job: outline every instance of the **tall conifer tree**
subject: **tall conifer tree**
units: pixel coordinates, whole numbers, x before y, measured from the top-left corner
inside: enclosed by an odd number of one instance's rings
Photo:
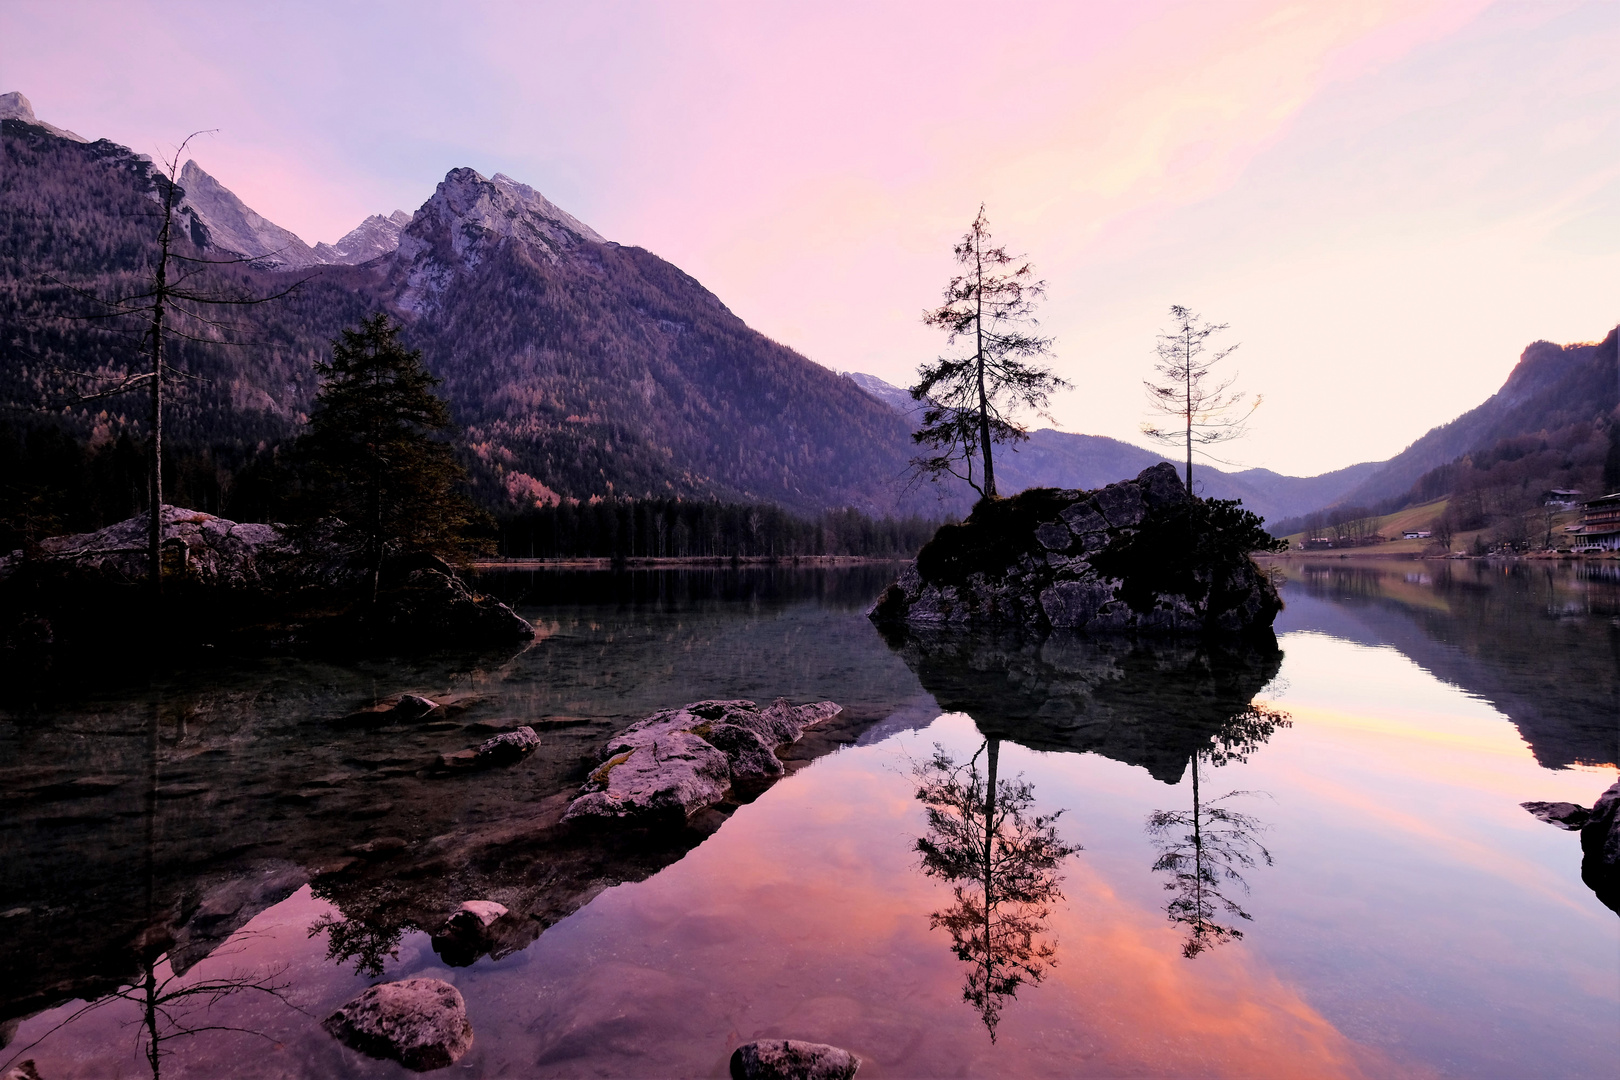
[[[468,551],[467,529],[478,513],[460,489],[467,476],[441,435],[451,427],[448,406],[432,391],[439,381],[423,367],[419,350],[407,350],[399,339],[400,328],[379,312],[333,341],[332,360],[315,364],[323,381],[302,450],[311,464],[321,508],[343,521],[342,531],[363,549],[375,598],[383,562],[392,555],[416,551],[453,555]]]

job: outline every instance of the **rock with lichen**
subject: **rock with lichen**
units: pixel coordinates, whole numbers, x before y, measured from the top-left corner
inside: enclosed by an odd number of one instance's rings
[[[829,701],[796,707],[780,699],[762,709],[750,700],[702,701],[651,715],[616,735],[605,748],[601,765],[594,770],[565,815],[565,819],[684,818],[725,798],[734,785],[760,785],[784,774],[774,749],[798,740],[806,728],[836,716],[842,708]]]

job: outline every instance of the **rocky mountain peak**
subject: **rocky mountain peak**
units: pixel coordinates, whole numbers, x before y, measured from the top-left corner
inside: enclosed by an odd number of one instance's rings
[[[521,243],[539,262],[556,263],[582,245],[607,243],[600,234],[558,207],[534,189],[500,173],[488,179],[469,167],[451,170],[401,233],[398,251],[400,265],[407,267],[406,284],[399,301],[405,310],[418,311],[429,305],[457,271],[475,269],[492,247],[505,242]]]
[[[13,119],[42,128],[52,134],[81,143],[87,143],[89,140],[71,131],[57,127],[39,120],[34,113],[31,103],[21,92],[13,91],[0,95],[0,120]]]
[[[251,258],[266,268],[302,268],[324,262],[296,234],[269,221],[244,204],[242,200],[207,173],[193,160],[188,160],[180,171],[179,182],[185,193],[181,208],[206,228],[208,244]]]
[[[358,265],[393,252],[398,248],[402,231],[412,220],[411,215],[402,210],[397,210],[390,215],[372,215],[334,244],[317,243],[313,251],[322,262],[352,265]]]

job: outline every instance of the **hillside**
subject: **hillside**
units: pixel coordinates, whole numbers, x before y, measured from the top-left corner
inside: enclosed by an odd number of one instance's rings
[[[1540,340],[1528,346],[1501,389],[1485,402],[1447,424],[1432,429],[1335,502],[1374,505],[1408,496],[1422,500],[1451,491],[1461,482],[1459,477],[1437,477],[1428,486],[1421,483],[1426,475],[1469,455],[1472,465],[1490,468],[1490,458],[1517,460],[1546,447],[1557,460],[1547,462],[1549,473],[1579,462],[1596,464],[1602,441],[1601,425],[1620,404],[1620,364],[1616,355],[1618,326],[1599,343],[1558,345]],[[1545,486],[1570,486],[1573,477],[1551,477]],[[1532,444],[1515,447],[1513,442],[1530,439]]]
[[[198,193],[183,192],[192,226],[183,253],[208,258],[263,254],[272,244],[301,265],[292,270],[269,267],[270,258],[209,271],[219,287],[263,296],[303,282],[287,301],[234,311],[239,347],[177,338],[171,360],[196,379],[180,380],[170,416],[175,446],[201,450],[223,468],[293,435],[314,401],[313,363],[340,328],[379,308],[394,312],[437,376],[470,445],[477,484],[496,507],[596,496],[649,494],[769,502],[804,511],[843,506],[884,513],[903,502],[901,475],[910,452],[904,420],[845,380],[750,329],[697,281],[647,251],[607,241],[523,184],[455,169],[401,232],[399,246],[359,266],[308,263],[307,252],[197,169],[187,168]],[[99,311],[79,296],[135,292],[145,280],[162,180],[149,160],[107,140],[82,143],[15,116],[3,122],[5,166],[0,182],[0,392],[12,425],[48,422],[98,446],[121,437],[144,441],[144,400],[131,396],[86,400],[86,395],[125,374],[139,364],[137,337],[73,318]],[[386,229],[372,228],[371,248],[387,247]],[[197,337],[221,337],[198,322]],[[130,497],[140,494],[136,467]]]

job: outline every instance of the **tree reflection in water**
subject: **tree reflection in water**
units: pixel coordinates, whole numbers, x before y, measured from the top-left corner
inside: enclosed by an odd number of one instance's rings
[[[1059,840],[1054,824],[1063,811],[1031,816],[1033,785],[1022,779],[997,779],[1000,739],[988,739],[969,762],[960,766],[936,743],[934,757],[915,768],[919,799],[927,807],[928,834],[916,841],[925,874],[953,883],[954,903],[930,915],[931,928],[946,928],[957,958],[971,965],[962,996],[979,1014],[994,1041],[1004,999],[1014,996],[1019,985],[1039,983],[1056,960],[1055,942],[1043,938],[1051,902],[1061,899],[1059,866],[1064,858],[1082,849]],[[986,756],[987,775],[979,774],[979,754]]]
[[[1166,909],[1171,922],[1185,926],[1188,935],[1181,952],[1190,959],[1223,942],[1242,938],[1242,931],[1222,919],[1253,920],[1231,893],[1250,891],[1243,874],[1260,864],[1272,865],[1272,856],[1257,837],[1268,827],[1259,819],[1226,806],[1227,801],[1263,793],[1233,791],[1205,802],[1200,795],[1200,758],[1217,767],[1232,761],[1242,762],[1280,727],[1292,726],[1287,713],[1254,703],[1247,710],[1232,717],[1207,748],[1190,755],[1193,800],[1191,811],[1154,811],[1148,818],[1147,830],[1160,852],[1152,870],[1171,875],[1163,887],[1174,894]]]
[[[305,1012],[286,996],[291,984],[278,980],[285,967],[265,973],[252,973],[184,982],[183,976],[172,973],[159,976],[160,958],[143,960],[141,977],[74,1011],[0,1065],[0,1070],[8,1067],[30,1049],[82,1017],[105,1006],[121,1001],[135,1004],[140,1010],[141,1040],[153,1080],[160,1080],[162,1059],[171,1052],[164,1044],[205,1032],[234,1032],[253,1035],[273,1041],[272,1037],[251,1027],[213,1022],[212,1009],[226,999],[248,991],[265,995],[296,1011]]]

